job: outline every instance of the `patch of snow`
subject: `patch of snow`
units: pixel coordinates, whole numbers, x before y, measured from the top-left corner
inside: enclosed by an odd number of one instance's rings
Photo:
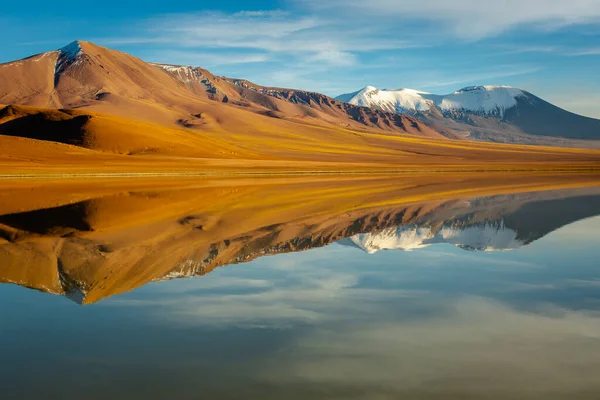
[[[80,45],[79,41],[76,41],[72,42],[66,46],[58,50],[62,57],[66,57],[67,60],[72,61],[82,52],[82,49]]]
[[[79,41],[74,41],[66,46],[57,50],[59,55],[58,56],[55,67],[55,81],[59,74],[64,71],[67,66],[73,65],[79,63],[81,57],[79,57],[82,53],[82,49],[80,45]]]
[[[204,272],[204,262],[194,261],[196,260],[186,260],[180,263],[170,272],[166,275],[162,277],[154,279],[153,282],[158,282],[171,280],[176,279],[196,276]]]
[[[189,66],[185,66],[164,64],[154,63],[149,63],[155,66],[163,69],[177,76],[179,80],[188,83],[196,81],[203,75],[197,70],[199,69]]]
[[[503,117],[505,111],[517,105],[517,98],[525,95],[522,90],[516,88],[501,86],[475,86],[461,89],[449,95],[443,96],[441,100],[436,104],[442,111],[465,110],[488,115],[493,114]]]

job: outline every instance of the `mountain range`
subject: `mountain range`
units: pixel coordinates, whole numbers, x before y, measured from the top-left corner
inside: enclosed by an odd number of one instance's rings
[[[484,133],[465,133],[466,122],[444,116],[430,96],[419,101],[414,112],[408,109],[370,104],[352,104],[356,96],[375,99],[374,90],[337,100],[315,92],[261,86],[246,80],[216,76],[203,68],[146,62],[129,54],[78,40],[62,48],[0,65],[0,174],[93,173],[137,173],[143,171],[205,171],[209,168],[242,171],[290,170],[301,171],[333,170],[430,169],[528,169],[534,164],[539,168],[587,167],[599,161],[595,150],[547,148],[529,146],[511,147],[466,140],[470,138],[504,141],[498,136],[483,137]],[[480,124],[505,125],[513,109],[507,107],[482,115],[470,114],[464,117]],[[597,142],[574,139],[584,136],[571,134],[569,139],[540,137],[541,143],[564,146],[592,146]],[[526,134],[505,131],[514,143]]]
[[[378,110],[412,115],[439,132],[450,137],[463,137],[469,139],[499,142],[553,145],[586,145],[582,140],[600,141],[600,120],[577,115],[555,106],[524,90],[505,86],[478,86],[466,87],[448,95],[438,95],[412,89],[380,90],[370,85],[359,91],[339,96],[335,99],[355,105],[363,106]]]
[[[440,135],[414,118],[351,105],[315,93],[280,89],[276,93],[246,82],[215,76],[205,69],[195,67],[148,63],[124,53],[81,41],[76,41],[60,49],[40,54],[21,60],[0,65],[0,104],[17,104],[49,108],[83,108],[128,118],[141,118],[148,122],[189,127],[207,127],[226,124],[219,103],[228,103],[239,108],[228,107],[227,119],[239,127],[244,125],[242,119],[247,117],[246,113],[231,111],[242,109],[275,118],[307,119],[312,123],[326,122],[334,125],[355,128],[374,128],[394,132],[401,132],[435,137]],[[199,115],[196,111],[199,105],[206,109],[207,116]]]

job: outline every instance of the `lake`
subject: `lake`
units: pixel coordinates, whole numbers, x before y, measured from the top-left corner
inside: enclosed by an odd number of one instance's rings
[[[439,177],[376,177],[240,181],[192,180],[168,183],[105,181],[100,184],[59,182],[5,183],[0,198],[0,340],[0,384],[4,399],[163,399],[167,398],[280,399],[464,399],[468,398],[595,399],[600,398],[600,184],[595,177],[508,177],[500,184],[466,176]]]

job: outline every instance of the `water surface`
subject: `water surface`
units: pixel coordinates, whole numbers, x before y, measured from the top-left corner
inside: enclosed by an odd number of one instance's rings
[[[0,215],[4,241],[0,247],[0,307],[0,386],[6,399],[58,399],[271,398],[275,399],[338,398],[362,399],[431,398],[598,398],[600,394],[600,221],[600,188],[580,188],[413,201],[344,212],[316,213],[271,224],[272,215],[253,226],[226,222],[235,209],[176,217],[178,230],[161,221],[165,238],[154,240],[158,231],[127,226],[98,217],[112,198]],[[158,198],[147,193],[143,205]],[[173,243],[183,243],[184,253]]]

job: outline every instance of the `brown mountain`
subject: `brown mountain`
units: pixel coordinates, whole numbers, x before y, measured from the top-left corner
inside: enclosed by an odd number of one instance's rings
[[[306,123],[319,125],[324,123],[356,129],[373,129],[435,137],[442,136],[412,117],[370,110],[362,107],[348,106],[322,95],[306,102],[299,102],[283,97],[244,92],[228,79],[217,77],[203,69],[199,68],[148,63],[124,53],[81,41],[76,41],[61,49],[36,55],[26,59],[0,65],[0,104],[18,104],[54,108],[82,108],[166,125],[178,122],[186,126],[200,126],[208,124],[200,115],[207,113],[213,117],[208,120],[217,125],[226,125],[225,119],[240,126],[245,116],[241,109],[276,118],[302,119]],[[219,103],[227,103],[229,107],[222,107]]]

